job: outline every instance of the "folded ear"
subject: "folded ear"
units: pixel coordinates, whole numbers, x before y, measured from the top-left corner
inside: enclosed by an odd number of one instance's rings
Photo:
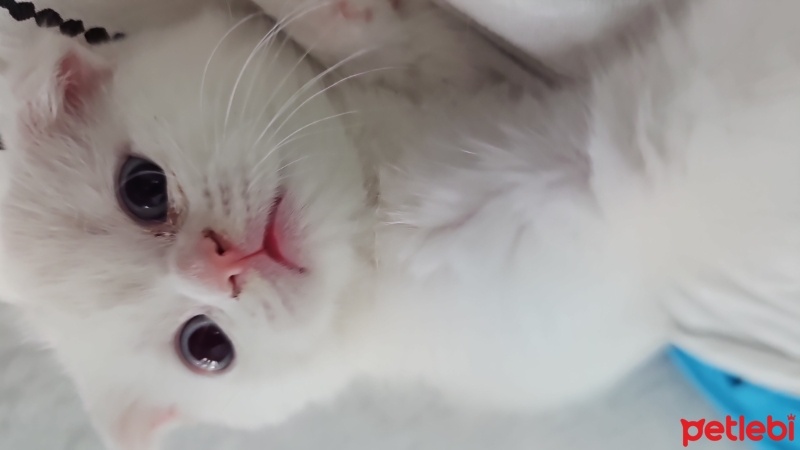
[[[161,441],[167,432],[179,424],[181,418],[176,407],[165,405],[157,406],[144,400],[131,400],[128,395],[111,395],[98,393],[90,396],[83,395],[86,409],[96,430],[104,442],[108,450],[159,450]]]
[[[22,54],[10,61],[7,80],[12,93],[33,125],[37,127],[50,124],[62,119],[82,115],[85,107],[103,87],[110,78],[112,73],[111,66],[89,50],[73,42],[56,39],[44,39],[27,53]]]
[[[102,87],[111,76],[111,69],[101,62],[93,58],[86,51],[80,51],[76,48],[70,50],[60,58],[56,65],[51,100],[57,111],[69,114],[79,114],[83,108]]]

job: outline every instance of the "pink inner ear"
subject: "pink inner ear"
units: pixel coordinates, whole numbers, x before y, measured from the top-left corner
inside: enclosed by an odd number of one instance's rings
[[[154,415],[152,424],[151,425],[151,431],[155,431],[161,429],[171,424],[179,418],[177,410],[174,406],[164,410],[160,411]]]
[[[110,75],[110,70],[103,68],[97,67],[74,51],[70,51],[60,60],[57,69],[57,78],[62,97],[64,109],[69,113],[79,112],[85,103],[102,85]]]

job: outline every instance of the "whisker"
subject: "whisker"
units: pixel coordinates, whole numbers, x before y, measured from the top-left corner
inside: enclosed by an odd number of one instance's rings
[[[350,126],[338,127],[330,127],[317,130],[299,135],[285,142],[274,149],[276,151],[293,143],[302,139],[313,136],[328,132],[346,130],[353,127]],[[257,174],[255,177],[251,177],[252,181],[248,187],[248,193],[259,181],[260,183],[262,177],[266,175],[263,171],[261,174]],[[266,160],[262,158],[259,165]],[[306,155],[307,157],[312,155]]]
[[[290,166],[299,162],[305,160],[310,156],[306,155],[299,158],[293,160],[288,163],[285,164],[279,168],[278,168],[277,172],[279,172],[279,173],[283,171]]]
[[[275,148],[280,148],[286,141],[290,139],[296,135],[300,132],[310,127],[326,121],[341,117],[348,115],[354,114],[358,112],[357,110],[351,110],[345,112],[328,116],[314,121],[299,128],[290,134],[285,137],[284,139],[277,143]]]
[[[381,71],[397,69],[395,67],[385,67],[381,68],[372,69],[356,73],[345,77],[325,87],[302,102],[285,118],[274,132],[271,138],[274,138],[283,127],[302,107],[317,97],[347,81],[354,78]],[[256,145],[263,137],[263,133],[256,142]]]
[[[254,13],[245,17],[232,26],[220,39],[213,49],[206,62],[201,79],[200,92],[200,108],[203,112],[204,104],[204,98],[206,78],[211,63],[216,53],[221,46],[230,34],[234,32],[238,27],[255,17],[261,15],[260,13]]]
[[[236,79],[228,103],[223,128],[223,139],[226,134],[229,120],[236,93],[247,68],[258,53],[270,39],[283,29],[286,25],[321,7],[319,5],[294,14],[294,17],[289,16],[278,23],[260,40],[250,53]]]
[[[265,103],[264,107],[258,116],[257,121],[260,121],[277,94],[285,84],[316,47],[316,46],[324,35],[323,33],[319,39],[307,48],[306,48],[304,53],[299,57],[297,61],[292,67],[284,76],[273,90],[273,93]],[[332,2],[328,1],[306,11],[301,15],[304,15],[324,6],[329,6]],[[290,40],[286,39],[283,43],[273,59],[273,61],[278,58],[285,45]],[[291,21],[284,24],[281,30],[287,26]],[[292,21],[298,18],[297,16]]]
[[[222,139],[224,140],[227,135],[227,130],[233,104],[240,82],[253,58],[264,44],[266,39],[271,35],[268,32],[257,44],[252,50],[248,57],[245,61],[235,81],[229,98],[223,123]]]
[[[292,105],[296,100],[312,86],[325,76],[336,70],[343,65],[369,52],[372,49],[366,49],[357,52],[345,58],[336,64],[326,69],[302,85],[284,104],[276,113],[253,144],[254,147],[259,144],[274,123],[288,107]],[[339,84],[344,80],[339,81],[315,94],[302,103],[304,104],[329,88]],[[346,78],[353,78],[353,75]],[[298,107],[293,112],[297,111]]]
[[[270,32],[274,35],[273,39],[270,42],[267,51],[271,49],[273,42],[277,39],[277,35],[293,22],[303,17],[307,14],[314,11],[318,8],[330,5],[332,1],[327,1],[323,3],[303,10],[302,8],[303,4],[302,4],[284,18],[277,22]],[[282,53],[287,43],[291,42],[291,39],[284,37],[281,41],[281,45],[274,54],[270,61],[268,67],[272,67],[275,61]],[[254,76],[254,82],[248,92],[251,92],[256,80]],[[284,6],[286,6],[290,0],[284,0]],[[250,96],[249,94],[245,102],[249,101]],[[260,118],[263,114],[263,110],[259,117]],[[315,0],[307,0],[310,2]]]
[[[265,58],[259,59],[259,65],[252,79],[246,95],[244,103],[242,107],[242,111],[247,111],[252,95],[253,90],[260,79],[259,75],[265,66],[270,70],[264,75],[264,79],[269,74],[276,60],[289,40],[290,39],[284,38],[280,39],[281,43],[270,59]],[[269,37],[269,42],[267,46],[264,50],[265,55],[268,55],[271,50],[274,43],[278,39],[282,24],[282,21],[275,24],[267,34]]]
[[[316,120],[297,129],[275,145],[258,163],[253,166],[251,173],[257,171],[261,164],[272,154],[284,146],[288,142],[292,142],[292,138],[305,129],[323,122],[347,115],[358,113],[353,110],[329,116]]]

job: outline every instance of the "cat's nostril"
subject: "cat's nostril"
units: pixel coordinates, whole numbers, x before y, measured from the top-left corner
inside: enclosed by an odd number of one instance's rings
[[[238,280],[236,275],[233,275],[229,277],[229,283],[231,287],[231,295],[234,299],[238,298],[241,293],[241,287]]]
[[[203,277],[216,288],[225,288],[230,289],[231,297],[237,298],[241,291],[241,281],[238,276],[243,273],[246,268],[246,256],[231,242],[222,235],[209,228],[203,230],[200,245],[201,252],[198,256],[204,261],[201,265],[205,268]]]
[[[213,242],[215,246],[215,250],[218,255],[224,255],[230,246],[225,239],[211,229],[207,229],[203,231],[203,236]]]

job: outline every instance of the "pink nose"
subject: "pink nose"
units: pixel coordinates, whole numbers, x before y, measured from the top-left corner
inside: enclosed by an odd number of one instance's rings
[[[239,294],[240,288],[238,283],[237,276],[242,274],[246,269],[246,255],[223,237],[212,230],[205,230],[199,245],[200,258],[204,263],[204,269],[201,275],[205,282],[213,286],[226,290],[230,289],[234,298]]]

